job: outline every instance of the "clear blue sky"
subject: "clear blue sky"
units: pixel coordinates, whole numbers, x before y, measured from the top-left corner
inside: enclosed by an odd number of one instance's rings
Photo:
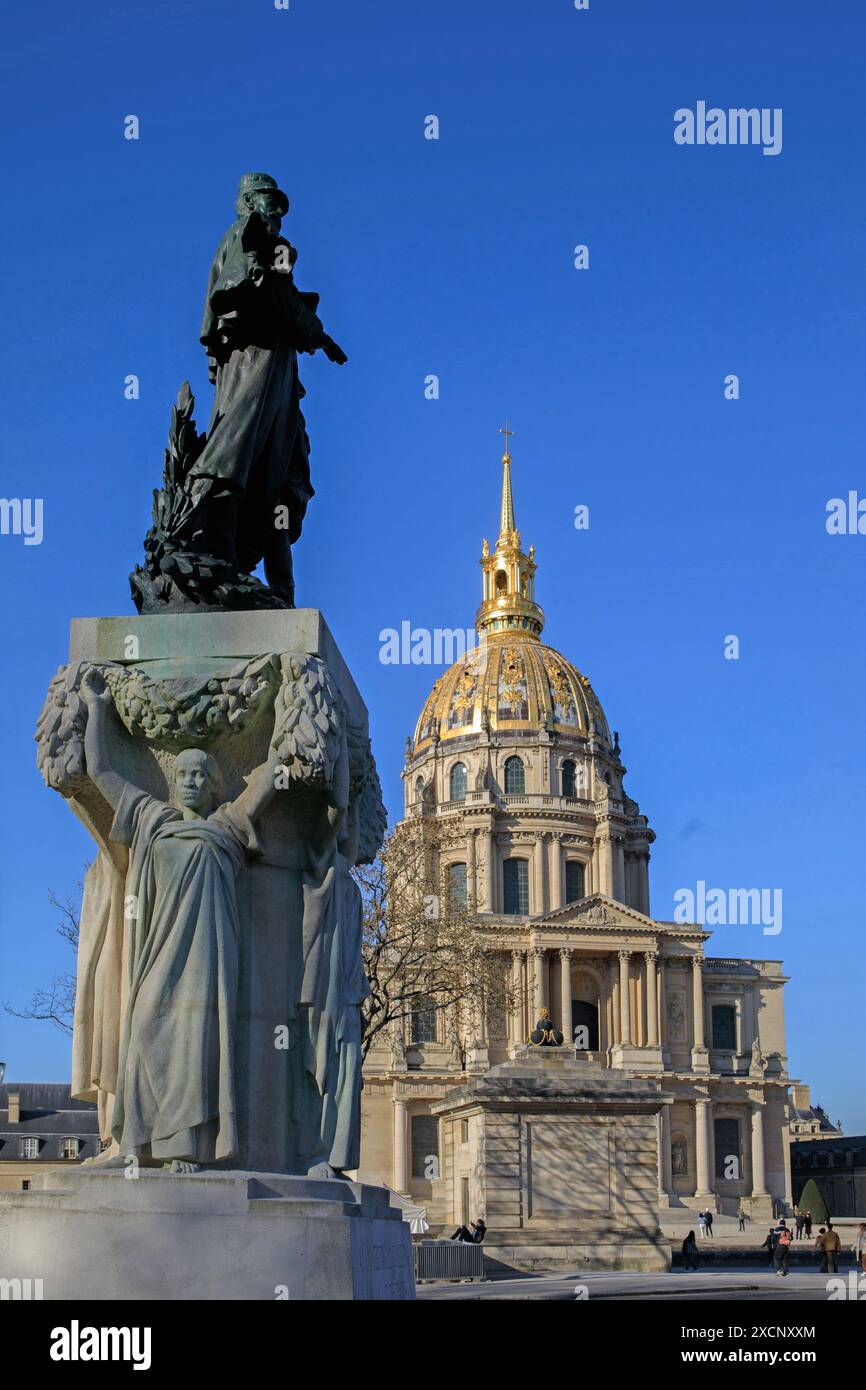
[[[658,833],[651,870],[654,913],[672,917],[674,890],[697,883],[784,890],[784,931],[774,938],[748,927],[718,928],[712,951],[785,959],[791,1070],[851,1132],[866,1132],[862,1069],[864,992],[864,575],[866,536],[828,537],[826,500],[865,487],[862,76],[866,17],[854,0],[595,1],[582,13],[569,0],[293,1],[287,13],[262,0],[70,6],[53,1],[6,17],[0,93],[5,149],[2,495],[45,498],[44,544],[0,536],[4,683],[0,997],[20,1003],[68,962],[46,895],[75,890],[89,839],[35,771],[32,730],[51,675],[65,659],[71,617],[131,612],[126,575],[140,557],[174,394],[188,375],[205,425],[211,399],[197,336],[209,258],[232,217],[235,182],[250,167],[277,174],[294,200],[285,231],[300,250],[297,282],[321,293],[325,324],[351,355],[347,368],[303,359],[316,495],[296,555],[299,603],[322,608],[367,699],[389,810],[399,813],[403,743],[437,670],[380,665],[378,635],[385,626],[467,626],[478,602],[480,537],[496,530],[502,417],[511,417],[518,525],[536,547],[547,637],[590,676],[621,739],[630,788]],[[783,153],[770,159],[753,147],[677,147],[673,111],[697,103],[783,108]],[[49,1026],[0,1017],[0,1052],[15,1079],[67,1078],[69,1042]],[[574,244],[590,245],[590,271],[572,268]],[[141,376],[141,400],[123,400],[125,374]],[[725,374],[740,374],[741,400],[723,399]],[[740,662],[722,659],[727,633],[741,637]],[[590,531],[573,529],[575,504],[590,505]],[[426,374],[440,375],[441,399],[424,400]],[[125,115],[140,117],[140,141],[123,139]],[[439,142],[422,138],[428,114],[441,119]]]

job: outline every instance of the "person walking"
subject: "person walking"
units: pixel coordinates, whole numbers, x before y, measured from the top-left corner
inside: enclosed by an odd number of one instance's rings
[[[698,1213],[698,1224],[700,1236],[705,1239],[707,1233],[706,1218],[705,1213],[702,1211]]]
[[[834,1274],[838,1272],[838,1257],[841,1251],[841,1241],[837,1232],[833,1229],[832,1222],[828,1220],[826,1233],[824,1237],[824,1249],[826,1254],[828,1267],[827,1272]]]
[[[866,1275],[866,1223],[860,1223],[853,1240],[853,1250],[855,1266],[860,1269]]]
[[[746,1228],[746,1215],[743,1206],[740,1204],[738,1211],[738,1232],[745,1232]]]
[[[776,1232],[774,1227],[770,1227],[767,1236],[762,1244],[760,1248],[767,1250],[767,1263],[771,1268],[774,1263],[774,1252],[776,1241]]]
[[[773,1253],[774,1262],[777,1276],[787,1277],[788,1273],[789,1258],[792,1235],[784,1220],[782,1220],[776,1232],[776,1242]]]
[[[694,1230],[690,1230],[681,1247],[682,1251],[683,1266],[685,1270],[691,1269],[697,1273],[698,1267],[698,1250]]]
[[[712,1238],[712,1233],[713,1215],[710,1209],[708,1208],[705,1213],[705,1218],[707,1230],[707,1236]]]

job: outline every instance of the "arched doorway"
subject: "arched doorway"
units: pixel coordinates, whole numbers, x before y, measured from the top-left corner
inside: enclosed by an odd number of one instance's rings
[[[594,976],[585,970],[577,970],[572,977],[572,1039],[581,1050],[599,1051],[599,986]],[[577,1029],[586,1030],[579,1033]]]

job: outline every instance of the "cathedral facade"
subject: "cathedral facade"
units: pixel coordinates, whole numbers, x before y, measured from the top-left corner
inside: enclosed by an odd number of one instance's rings
[[[773,1201],[791,1203],[787,1067],[783,1004],[785,979],[781,962],[708,956],[709,931],[652,916],[648,866],[655,833],[626,789],[620,746],[589,680],[541,637],[545,620],[535,596],[536,563],[531,545],[525,554],[513,511],[510,455],[505,448],[499,538],[482,546],[482,600],[475,620],[480,643],[436,680],[407,748],[404,781],[404,816],[432,818],[448,824],[446,875],[510,973],[510,1004],[500,1017],[485,1017],[458,1054],[446,1011],[418,1013],[389,1046],[382,1039],[371,1049],[364,1071],[361,1179],[384,1183],[424,1208],[435,1230],[482,1216],[491,1225],[487,1157],[473,1138],[472,1110],[451,1107],[458,1090],[525,1052],[541,1008],[547,1008],[568,1052],[619,1083],[627,1078],[655,1095],[651,1180],[639,1200],[667,1207],[706,1208],[734,1214],[741,1205],[755,1219],[771,1217]],[[532,1195],[518,1192],[512,1201],[525,1206]]]

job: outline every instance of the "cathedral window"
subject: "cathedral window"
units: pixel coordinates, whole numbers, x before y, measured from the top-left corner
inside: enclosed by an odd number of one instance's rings
[[[562,788],[562,795],[565,797],[575,797],[576,793],[576,767],[574,762],[570,760],[563,761],[561,772]]]
[[[576,861],[570,860],[566,862],[565,871],[566,903],[574,902],[584,897],[585,892],[584,883],[584,866]]]
[[[462,801],[466,799],[468,781],[466,765],[459,761],[452,767],[450,775],[450,800],[455,801]]]
[[[740,1151],[740,1132],[739,1121],[735,1118],[720,1118],[714,1119],[715,1159],[715,1176],[719,1179],[738,1180],[742,1175]]]
[[[412,1044],[436,1043],[437,1039],[437,1009],[420,1005],[412,1009],[410,1037]]]
[[[712,1010],[712,1045],[713,1049],[736,1052],[736,1011],[733,1006],[725,1005],[715,1005]]]
[[[529,900],[528,861],[523,859],[506,859],[503,864],[504,912],[508,915],[527,915],[529,910]]]
[[[456,908],[466,908],[468,899],[467,892],[467,867],[465,863],[450,864],[448,871],[450,903]]]
[[[435,1116],[425,1115],[411,1115],[411,1177],[420,1179],[438,1177],[439,1160],[438,1145],[438,1121]]]
[[[504,766],[504,789],[506,795],[525,794],[525,770],[522,760],[515,755],[507,759]]]

